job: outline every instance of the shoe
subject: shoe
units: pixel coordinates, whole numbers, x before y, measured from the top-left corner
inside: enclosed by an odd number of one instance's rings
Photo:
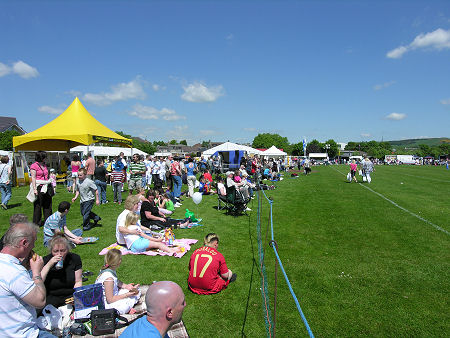
[[[237,274],[235,273],[233,273],[232,276],[229,281],[231,283],[235,281],[236,281],[237,277]]]
[[[107,201],[106,201],[101,204],[107,204],[109,202]]]
[[[1,203],[0,206],[5,210],[7,210],[7,206],[5,204]]]
[[[94,275],[92,274],[94,273],[88,270],[82,272],[82,276],[87,277]]]
[[[174,204],[174,207],[179,207],[183,204],[177,202],[177,203]]]
[[[83,226],[83,231],[88,231],[92,229],[92,225],[87,225],[89,226]]]
[[[247,207],[245,210],[247,211],[251,211],[253,210]]]

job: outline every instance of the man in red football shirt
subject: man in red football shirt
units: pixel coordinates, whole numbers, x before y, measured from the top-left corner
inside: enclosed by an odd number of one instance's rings
[[[209,233],[204,240],[204,246],[194,251],[190,259],[189,266],[188,288],[194,293],[199,294],[214,294],[219,292],[227,287],[229,283],[235,281],[237,276],[227,267],[224,256],[219,252],[217,250],[219,242],[219,238],[217,234],[213,233]]]

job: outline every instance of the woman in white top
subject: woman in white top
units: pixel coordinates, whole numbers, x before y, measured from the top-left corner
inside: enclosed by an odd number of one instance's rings
[[[133,252],[139,253],[153,249],[158,249],[172,254],[177,252],[177,249],[173,248],[170,248],[163,243],[162,242],[164,237],[154,238],[142,232],[140,225],[137,224],[139,219],[138,215],[134,213],[130,213],[126,216],[125,225],[128,230],[138,230],[139,235],[131,234],[127,234],[124,236],[127,248]]]
[[[95,282],[103,284],[104,296],[105,309],[115,308],[120,314],[130,313],[131,314],[135,313],[133,306],[138,302],[140,295],[139,284],[129,283],[131,284],[125,284],[117,278],[116,270],[120,265],[122,261],[122,255],[119,249],[110,249],[105,257],[105,264],[101,269],[100,273]]]

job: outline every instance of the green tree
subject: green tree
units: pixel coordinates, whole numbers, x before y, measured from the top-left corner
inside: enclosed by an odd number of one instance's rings
[[[312,141],[307,144],[306,150],[307,154],[314,153],[318,153],[322,152],[322,145],[318,140],[314,139]]]
[[[155,146],[150,142],[142,142],[137,140],[133,140],[133,146],[138,149],[143,151],[149,154],[154,154],[156,151],[156,146]]]
[[[296,156],[303,156],[303,144],[302,142],[298,142],[300,143],[292,144],[290,145],[288,149],[289,149],[288,153],[291,155]]]
[[[441,155],[443,155],[450,154],[450,143],[442,143],[442,144],[438,146],[440,154]]]
[[[328,147],[327,151],[329,158],[336,158],[339,152],[339,147],[337,143],[332,139],[330,139],[325,142],[325,149],[327,143],[329,145],[329,149]]]
[[[132,137],[133,136],[123,133],[125,132],[119,131],[115,131],[116,133],[126,138],[127,138],[131,139]]]
[[[177,141],[175,140],[171,140],[169,143],[169,144],[174,145],[178,144],[177,143]]]
[[[418,156],[422,157],[426,157],[427,156],[432,155],[432,148],[429,146],[425,144],[421,144],[419,145]]]
[[[179,143],[183,145],[186,145],[187,147],[187,141],[185,140],[181,140]]]
[[[158,146],[165,146],[166,144],[166,142],[162,141],[153,141],[153,146],[157,147]]]
[[[13,144],[12,140],[14,136],[19,136],[21,135],[18,131],[14,130],[9,130],[2,133],[0,133],[0,149],[3,150],[8,151],[12,151],[13,149]]]
[[[257,148],[269,148],[273,145],[278,148],[285,149],[287,149],[289,145],[289,141],[288,141],[287,137],[283,137],[278,134],[262,133],[264,134],[258,134],[254,139],[252,145],[252,147]]]
[[[210,142],[212,141],[208,140],[210,141],[203,141],[201,142],[201,146],[204,147],[208,148],[210,146]]]

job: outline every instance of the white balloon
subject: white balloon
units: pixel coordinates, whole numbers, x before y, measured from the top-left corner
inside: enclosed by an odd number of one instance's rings
[[[199,204],[202,200],[202,194],[199,192],[195,192],[192,197],[192,199],[195,204]]]

